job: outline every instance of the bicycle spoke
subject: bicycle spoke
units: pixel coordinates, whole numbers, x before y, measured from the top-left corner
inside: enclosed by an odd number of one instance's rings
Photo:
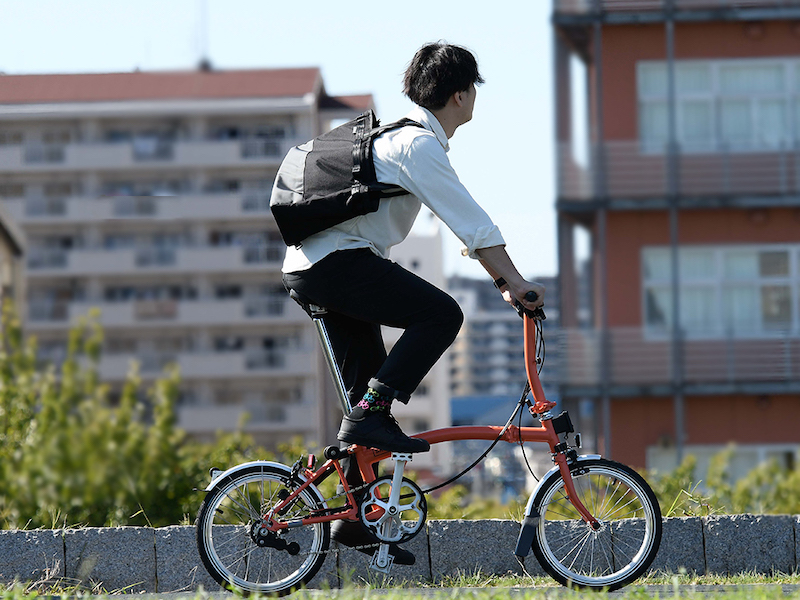
[[[240,587],[251,593],[285,593],[309,581],[319,569],[328,551],[329,536],[327,523],[273,532],[260,533],[252,527],[281,502],[290,468],[278,465],[244,470],[238,476],[234,473],[208,495],[198,517],[198,546],[204,564],[215,579],[224,586]],[[323,508],[312,488],[305,488],[286,506],[287,512],[283,517],[288,520],[307,516],[311,511]]]
[[[617,589],[639,576],[655,557],[661,534],[660,512],[656,500],[640,476],[623,466],[604,459],[590,459],[585,462],[581,475],[573,478],[577,497],[599,522],[600,526],[596,531],[581,520],[565,493],[566,485],[559,475],[552,477],[536,495],[536,505],[541,515],[533,547],[536,554],[549,573],[562,583],[572,582],[581,587]]]

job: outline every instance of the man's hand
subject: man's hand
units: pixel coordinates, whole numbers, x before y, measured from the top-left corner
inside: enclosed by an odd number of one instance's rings
[[[539,284],[525,280],[519,273],[508,256],[503,246],[495,246],[476,250],[482,265],[493,279],[501,291],[505,300],[513,307],[517,301],[527,309],[532,310],[544,306],[545,287]],[[524,297],[530,291],[535,292],[538,296],[536,301],[528,302]]]
[[[545,287],[540,284],[523,280],[521,284],[513,287],[509,284],[503,286],[502,293],[504,299],[513,307],[517,302],[523,305],[526,309],[532,310],[544,306],[545,291]],[[533,302],[525,301],[525,295],[532,291],[537,294],[537,300]]]

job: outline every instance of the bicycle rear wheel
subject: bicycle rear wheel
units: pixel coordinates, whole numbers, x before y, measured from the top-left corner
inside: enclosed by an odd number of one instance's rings
[[[568,498],[562,477],[559,472],[543,482],[534,499],[533,506],[538,510],[540,517],[532,545],[532,550],[544,569],[561,584],[585,588],[615,590],[637,579],[651,564],[659,548],[662,532],[661,514],[657,499],[644,479],[627,466],[604,459],[581,460],[578,469],[573,470],[573,479],[578,498],[600,523],[600,529],[596,531],[583,521]]]
[[[330,542],[330,527],[328,522],[282,530],[277,533],[259,532],[258,519],[290,493],[286,485],[290,477],[290,469],[282,465],[252,465],[235,472],[221,480],[208,493],[199,510],[196,523],[197,546],[203,564],[214,579],[224,587],[231,590],[238,589],[246,595],[253,593],[285,595],[308,583],[323,565]],[[319,498],[307,487],[281,517],[286,520],[306,518],[311,511],[324,508]]]

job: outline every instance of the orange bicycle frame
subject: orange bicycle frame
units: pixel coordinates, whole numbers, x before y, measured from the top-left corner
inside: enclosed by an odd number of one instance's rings
[[[509,443],[528,442],[542,442],[548,445],[563,479],[568,498],[586,523],[596,527],[598,522],[580,501],[575,489],[566,454],[556,448],[561,442],[548,413],[556,404],[546,400],[538,373],[536,357],[536,327],[532,318],[524,318],[525,361],[528,380],[535,401],[529,411],[541,419],[541,427],[493,426],[458,426],[431,430],[410,436],[425,440],[432,444],[461,440],[482,440],[493,441],[498,438]],[[306,468],[303,472],[305,480],[292,493],[265,515],[266,526],[273,531],[290,527],[343,519],[358,519],[358,509],[337,457],[329,460],[317,471]],[[344,486],[347,502],[345,507],[323,510],[326,514],[291,521],[273,521],[272,515],[279,514],[282,508],[290,505],[302,490],[332,473],[334,468]],[[354,445],[345,450],[357,463],[364,482],[368,484],[376,480],[373,468],[374,464],[391,457],[391,452]]]

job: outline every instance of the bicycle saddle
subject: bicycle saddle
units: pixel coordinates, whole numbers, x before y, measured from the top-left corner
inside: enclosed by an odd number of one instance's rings
[[[287,288],[290,296],[309,316],[313,318],[327,313],[327,309],[315,303],[309,298],[296,290],[291,288]]]

